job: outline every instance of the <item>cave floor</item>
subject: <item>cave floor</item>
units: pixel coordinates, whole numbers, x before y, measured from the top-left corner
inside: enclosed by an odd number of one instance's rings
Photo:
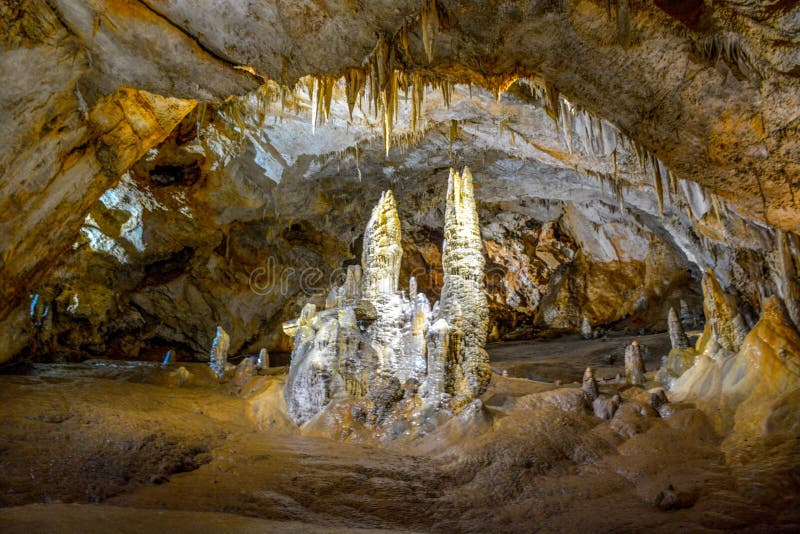
[[[577,335],[545,340],[532,340],[491,343],[487,347],[494,371],[498,373],[506,371],[508,376],[540,381],[553,382],[559,380],[564,384],[580,382],[586,367],[593,367],[597,379],[612,380],[619,374],[624,377],[624,350],[633,340],[637,340],[642,347],[643,357],[647,371],[656,370],[661,364],[661,358],[669,352],[670,348],[669,336],[666,332],[641,336],[634,336],[617,334],[597,339],[586,340]]]
[[[783,474],[769,469],[775,459],[753,456],[744,470],[727,465],[719,437],[701,410],[680,405],[668,419],[623,411],[612,422],[558,407],[575,391],[546,382],[495,375],[485,398],[486,414],[480,425],[459,427],[458,418],[416,443],[346,443],[301,434],[285,425],[265,423],[264,410],[275,409],[274,393],[284,380],[279,369],[235,387],[204,379],[203,364],[183,364],[197,379],[179,388],[174,371],[151,364],[92,362],[81,364],[34,365],[21,374],[0,376],[0,530],[4,532],[204,532],[208,531],[345,532],[355,528],[426,532],[635,531],[713,531],[733,529],[792,530],[800,526],[797,492],[798,458],[781,463]],[[539,360],[547,361],[546,372],[529,371],[540,376],[567,380],[622,339],[611,342],[572,340],[505,344],[489,347],[499,370]],[[559,369],[549,359],[582,344],[586,347]],[[645,336],[641,344],[655,347],[657,339]]]

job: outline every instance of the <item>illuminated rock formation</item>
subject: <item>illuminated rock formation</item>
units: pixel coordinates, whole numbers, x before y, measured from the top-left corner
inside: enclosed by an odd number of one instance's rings
[[[363,279],[362,286],[362,293],[365,298],[373,300],[380,296],[393,295],[397,290],[400,267],[403,251],[401,245],[401,235],[400,222],[394,197],[391,191],[386,191],[382,195],[370,218],[365,231],[362,258]]]
[[[256,368],[260,370],[265,369],[269,367],[269,355],[266,348],[261,348],[258,357],[256,361]]]
[[[485,265],[477,211],[473,191],[473,177],[466,166],[461,174],[450,169],[445,217],[442,263],[444,274],[444,282],[441,294],[440,315],[451,326],[463,332],[464,340],[454,367],[454,394],[471,400],[486,389],[491,377],[488,355],[484,349],[487,334],[489,317],[484,282],[484,271]]]
[[[724,292],[717,281],[713,271],[707,270],[702,281],[702,286],[704,298],[704,311],[707,323],[703,335],[698,343],[698,351],[706,350],[705,344],[710,343],[709,349],[713,351],[718,346],[730,352],[737,352],[747,332],[745,321],[739,312],[734,297]]]
[[[634,340],[625,350],[625,365],[626,383],[633,385],[643,385],[645,381],[645,369],[640,346],[638,342]]]
[[[491,375],[487,354],[484,348],[488,323],[488,308],[484,290],[484,260],[470,173],[467,168],[462,175],[451,171],[448,189],[443,250],[444,283],[441,302],[432,307],[426,295],[418,291],[416,279],[410,278],[408,295],[396,289],[402,255],[400,223],[392,192],[385,192],[374,209],[365,232],[362,265],[349,267],[344,285],[329,290],[324,310],[317,312],[313,305],[307,304],[298,320],[284,323],[284,331],[295,339],[284,396],[289,414],[298,425],[303,425],[336,403],[363,403],[355,412],[373,414],[365,420],[372,425],[381,424],[395,409],[395,404],[406,397],[403,410],[421,410],[425,407],[457,411],[486,389]]]
[[[229,364],[227,361],[230,344],[230,337],[221,326],[218,326],[215,337],[212,344],[209,361],[212,371],[217,375],[218,379],[222,379]]]
[[[800,337],[779,297],[772,296],[765,299],[761,316],[754,328],[745,336],[737,353],[731,354],[724,351],[714,353],[707,350],[697,358],[697,363],[673,383],[671,395],[680,400],[695,402],[713,414],[718,430],[735,430],[734,439],[745,439],[749,436],[761,436],[775,430],[778,421],[788,413],[797,413],[796,396],[790,394],[800,388]]]

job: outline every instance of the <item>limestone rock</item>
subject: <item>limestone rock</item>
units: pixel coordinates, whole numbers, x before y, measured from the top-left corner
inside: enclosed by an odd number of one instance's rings
[[[256,367],[252,358],[245,356],[236,368],[233,381],[237,386],[241,386],[256,374]]]
[[[312,303],[306,304],[298,320],[283,323],[284,331],[295,336],[289,374],[284,392],[288,412],[295,423],[302,426],[327,409],[314,425],[325,425],[331,414],[345,411],[372,414],[365,422],[379,427],[391,413],[407,413],[393,423],[407,428],[418,410],[457,412],[469,404],[487,385],[491,372],[484,347],[488,322],[488,309],[484,292],[482,247],[469,169],[465,169],[464,178],[451,171],[445,221],[445,240],[442,262],[445,268],[442,302],[431,307],[426,294],[419,292],[415,277],[410,278],[408,294],[396,290],[402,254],[400,224],[394,196],[388,191],[382,195],[367,225],[361,269],[351,266],[343,284],[327,291],[326,309],[318,312]],[[403,408],[394,409],[401,400]],[[397,435],[394,430],[384,435]]]
[[[640,346],[638,342],[634,340],[625,350],[625,369],[626,381],[628,384],[642,386],[645,382],[645,368]]]
[[[621,402],[621,398],[617,395],[612,396],[600,395],[593,401],[592,406],[594,414],[597,417],[604,420],[611,420],[614,416]]]
[[[374,300],[380,295],[392,295],[397,291],[401,260],[403,254],[400,222],[394,197],[390,191],[386,191],[382,195],[370,218],[365,231],[362,259],[363,280],[362,285],[362,294],[369,300]]]

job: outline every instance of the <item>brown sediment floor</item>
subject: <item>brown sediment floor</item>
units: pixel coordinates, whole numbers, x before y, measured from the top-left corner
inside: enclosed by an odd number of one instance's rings
[[[239,385],[215,385],[200,364],[184,366],[194,375],[179,388],[175,368],[115,363],[33,366],[23,375],[0,375],[0,529],[4,532],[138,532],[149,531],[202,532],[214,524],[227,531],[334,531],[352,528],[453,532],[609,531],[653,530],[792,529],[800,526],[797,437],[785,438],[768,449],[752,449],[732,467],[721,449],[722,440],[703,412],[687,404],[677,405],[665,419],[634,398],[641,392],[623,391],[626,400],[612,421],[597,420],[590,412],[575,408],[576,389],[495,374],[481,413],[471,419],[457,418],[430,435],[413,441],[345,443],[300,434],[282,419],[279,393],[283,375],[260,376]],[[536,342],[529,344],[552,354],[562,348]],[[601,391],[612,393],[616,385],[601,382]],[[517,343],[522,354],[533,349]]]
[[[661,358],[670,352],[671,348],[668,333],[659,333],[640,336],[623,335],[619,334],[591,340],[585,340],[577,335],[548,340],[534,340],[493,343],[487,347],[494,371],[500,373],[505,370],[509,376],[552,382],[559,380],[563,383],[580,382],[586,367],[591,366],[595,371],[596,379],[614,379],[618,373],[624,377],[624,350],[633,340],[637,340],[643,348],[643,357],[647,371],[656,370],[661,364]]]

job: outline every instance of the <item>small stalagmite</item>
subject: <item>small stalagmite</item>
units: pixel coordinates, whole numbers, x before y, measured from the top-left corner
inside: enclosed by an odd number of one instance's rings
[[[226,331],[221,326],[217,326],[215,337],[212,344],[210,355],[210,367],[219,379],[223,378],[227,365],[228,353],[230,345],[230,338]]]
[[[586,316],[583,316],[582,320],[581,329],[581,337],[587,340],[593,338],[593,332],[591,324]]]
[[[583,376],[582,385],[582,389],[587,399],[591,403],[598,397],[599,393],[598,387],[595,379],[593,370],[591,367],[587,367]]]
[[[266,348],[261,348],[257,359],[256,366],[257,369],[261,370],[265,369],[269,367],[269,355]]]
[[[677,313],[673,307],[670,307],[668,314],[668,324],[670,340],[672,349],[679,349],[684,350],[689,347],[689,342]]]
[[[628,384],[642,386],[645,382],[645,368],[640,346],[638,341],[634,340],[626,349],[625,354],[625,365],[626,381]]]
[[[670,308],[668,315],[668,322],[671,345],[672,348],[666,357],[663,365],[656,375],[657,379],[667,388],[671,387],[673,381],[682,375],[685,371],[693,366],[697,353],[690,344],[688,338],[685,333],[681,322],[674,308]]]

